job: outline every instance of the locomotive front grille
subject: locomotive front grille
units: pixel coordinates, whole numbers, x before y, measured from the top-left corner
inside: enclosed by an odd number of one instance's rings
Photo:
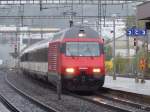
[[[81,76],[85,76],[86,75],[86,71],[82,71],[80,72]]]
[[[81,79],[81,82],[85,82],[87,79],[86,71],[81,71],[80,74],[81,78],[80,76]]]

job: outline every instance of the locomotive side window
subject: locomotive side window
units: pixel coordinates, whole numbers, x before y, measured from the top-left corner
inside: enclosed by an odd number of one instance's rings
[[[104,45],[102,44],[100,44],[100,48],[101,54],[104,54]]]
[[[67,42],[66,45],[66,56],[100,56],[100,48],[99,43],[95,42]]]
[[[64,43],[63,43],[60,48],[60,52],[63,53],[65,53],[66,44]]]

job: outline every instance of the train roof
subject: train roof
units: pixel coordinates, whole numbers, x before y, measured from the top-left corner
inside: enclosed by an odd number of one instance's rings
[[[85,33],[86,36],[84,37],[89,38],[99,38],[99,35],[96,31],[89,27],[85,26],[76,26],[72,27],[66,30],[65,35],[64,33],[64,38],[76,38],[80,36],[77,34],[81,33]]]
[[[21,54],[22,54],[35,50],[43,48],[47,48],[49,44],[49,40],[50,42],[52,40],[52,36],[51,38],[45,39],[30,46],[23,50]]]
[[[96,31],[89,27],[85,26],[74,26],[70,28],[69,28],[55,34],[52,40],[61,40],[65,38],[79,38],[79,33],[84,33],[85,35],[84,39],[85,38],[99,38],[99,35]]]
[[[43,48],[47,48],[49,44],[50,41],[62,40],[64,38],[78,38],[79,35],[78,35],[80,32],[85,33],[87,39],[88,38],[99,38],[99,36],[97,32],[91,28],[90,27],[82,26],[73,26],[73,27],[66,29],[55,34],[54,35],[54,36],[49,38],[36,43],[30,46],[23,50],[21,54],[22,54],[35,50]]]

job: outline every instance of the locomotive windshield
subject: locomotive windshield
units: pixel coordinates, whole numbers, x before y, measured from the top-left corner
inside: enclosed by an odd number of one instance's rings
[[[67,42],[66,45],[66,56],[100,56],[100,48],[99,43],[95,42]]]

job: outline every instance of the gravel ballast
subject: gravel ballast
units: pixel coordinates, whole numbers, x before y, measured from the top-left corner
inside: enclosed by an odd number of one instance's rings
[[[6,73],[0,71],[0,94],[8,101],[18,109],[23,112],[45,112],[45,111],[38,107],[34,104],[32,103],[28,100],[20,95],[15,91],[11,88],[10,87],[10,86],[6,83],[5,78]]]
[[[31,78],[20,73],[21,74],[18,74],[14,72],[9,72],[7,78],[8,76],[8,80],[12,83],[19,89],[23,91],[29,95],[42,102],[62,112],[115,112],[115,110],[112,110],[108,109],[105,107],[94,104],[87,101],[76,98],[68,95],[62,94],[62,99],[60,100],[59,101],[57,95],[56,91],[50,89],[49,86],[52,86],[49,84],[43,83],[38,80],[35,80]]]

